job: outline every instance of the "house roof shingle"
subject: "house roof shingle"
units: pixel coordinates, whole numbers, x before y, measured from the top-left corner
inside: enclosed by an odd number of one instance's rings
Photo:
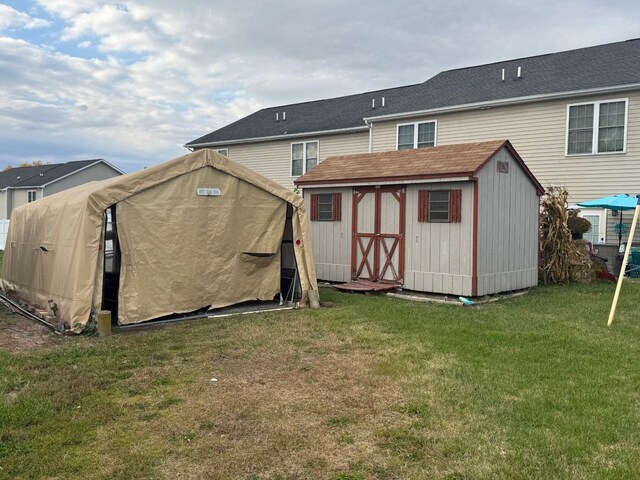
[[[92,159],[90,160],[72,161],[64,163],[51,164],[35,166],[21,167],[12,168],[0,173],[0,190],[8,187],[21,188],[40,187],[97,162],[102,161],[101,159]]]
[[[186,144],[187,147],[221,144],[233,141],[343,129],[365,127],[364,118],[510,99],[636,84],[640,84],[640,38],[626,41],[451,70],[441,72],[424,83],[335,98],[268,108],[261,110]],[[276,122],[276,112],[286,112],[286,120]],[[517,67],[521,67],[522,74],[520,78],[516,77]],[[381,98],[385,96],[385,107],[380,106]],[[377,107],[372,109],[372,101],[375,97]],[[505,68],[505,81],[501,78]]]
[[[510,143],[504,139],[485,142],[449,145],[427,148],[348,155],[329,157],[302,176],[295,180],[295,184],[302,187],[331,184],[343,184],[385,181],[402,181],[410,179],[465,177],[473,175],[502,148],[506,147],[532,180],[538,190],[543,191],[542,187],[531,173]]]

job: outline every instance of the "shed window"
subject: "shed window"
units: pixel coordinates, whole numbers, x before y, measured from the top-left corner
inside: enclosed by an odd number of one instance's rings
[[[449,223],[457,223],[461,222],[461,189],[453,189],[451,190],[420,190],[418,193],[418,222]]]
[[[35,190],[31,190],[27,192],[28,196],[28,203],[30,203],[36,200],[37,198],[37,191]]]
[[[292,143],[291,148],[291,174],[293,177],[302,175],[318,164],[319,154],[319,141],[311,141],[309,142]]]
[[[425,122],[408,124],[402,124],[397,126],[397,150],[413,149],[418,148],[435,147],[436,129],[436,121]]]
[[[229,155],[229,152],[227,148],[223,148],[225,149],[220,149],[214,150],[218,153],[226,157],[230,156]]]
[[[311,194],[310,199],[310,216],[312,221],[341,221],[341,193],[329,193],[327,194]]]
[[[566,151],[567,155],[596,154],[625,152],[626,139],[627,99],[612,101],[569,105],[567,116],[567,144]]]

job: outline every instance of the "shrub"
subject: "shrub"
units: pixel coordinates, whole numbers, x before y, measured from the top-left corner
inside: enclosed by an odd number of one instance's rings
[[[592,224],[588,220],[578,216],[576,211],[569,211],[567,222],[567,225],[570,231],[574,238],[582,238],[582,235],[591,229]]]

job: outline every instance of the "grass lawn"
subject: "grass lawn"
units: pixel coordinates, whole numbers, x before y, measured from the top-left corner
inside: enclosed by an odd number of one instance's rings
[[[105,338],[62,338],[39,332],[42,341],[34,345],[19,343],[21,321],[3,312],[0,334],[16,339],[0,345],[0,478],[194,478],[264,479],[268,478],[387,479],[439,478],[448,479],[551,479],[638,478],[640,463],[640,325],[638,314],[640,285],[629,282],[624,286],[616,322],[609,329],[605,325],[614,285],[601,283],[535,289],[528,295],[478,307],[419,304],[383,297],[342,294],[323,289],[323,300],[335,302],[335,307],[191,322],[118,334]]]

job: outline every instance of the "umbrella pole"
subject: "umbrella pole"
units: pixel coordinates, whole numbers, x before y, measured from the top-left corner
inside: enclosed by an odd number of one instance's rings
[[[619,252],[621,244],[622,235],[623,221],[623,210],[620,210],[620,214],[618,234],[619,243],[618,246],[618,252]]]
[[[607,325],[608,327],[612,324],[624,276],[627,264],[633,238],[635,231],[638,218],[640,211],[640,205],[637,205],[635,209],[634,215],[631,228],[626,246],[622,264],[610,312]]]

